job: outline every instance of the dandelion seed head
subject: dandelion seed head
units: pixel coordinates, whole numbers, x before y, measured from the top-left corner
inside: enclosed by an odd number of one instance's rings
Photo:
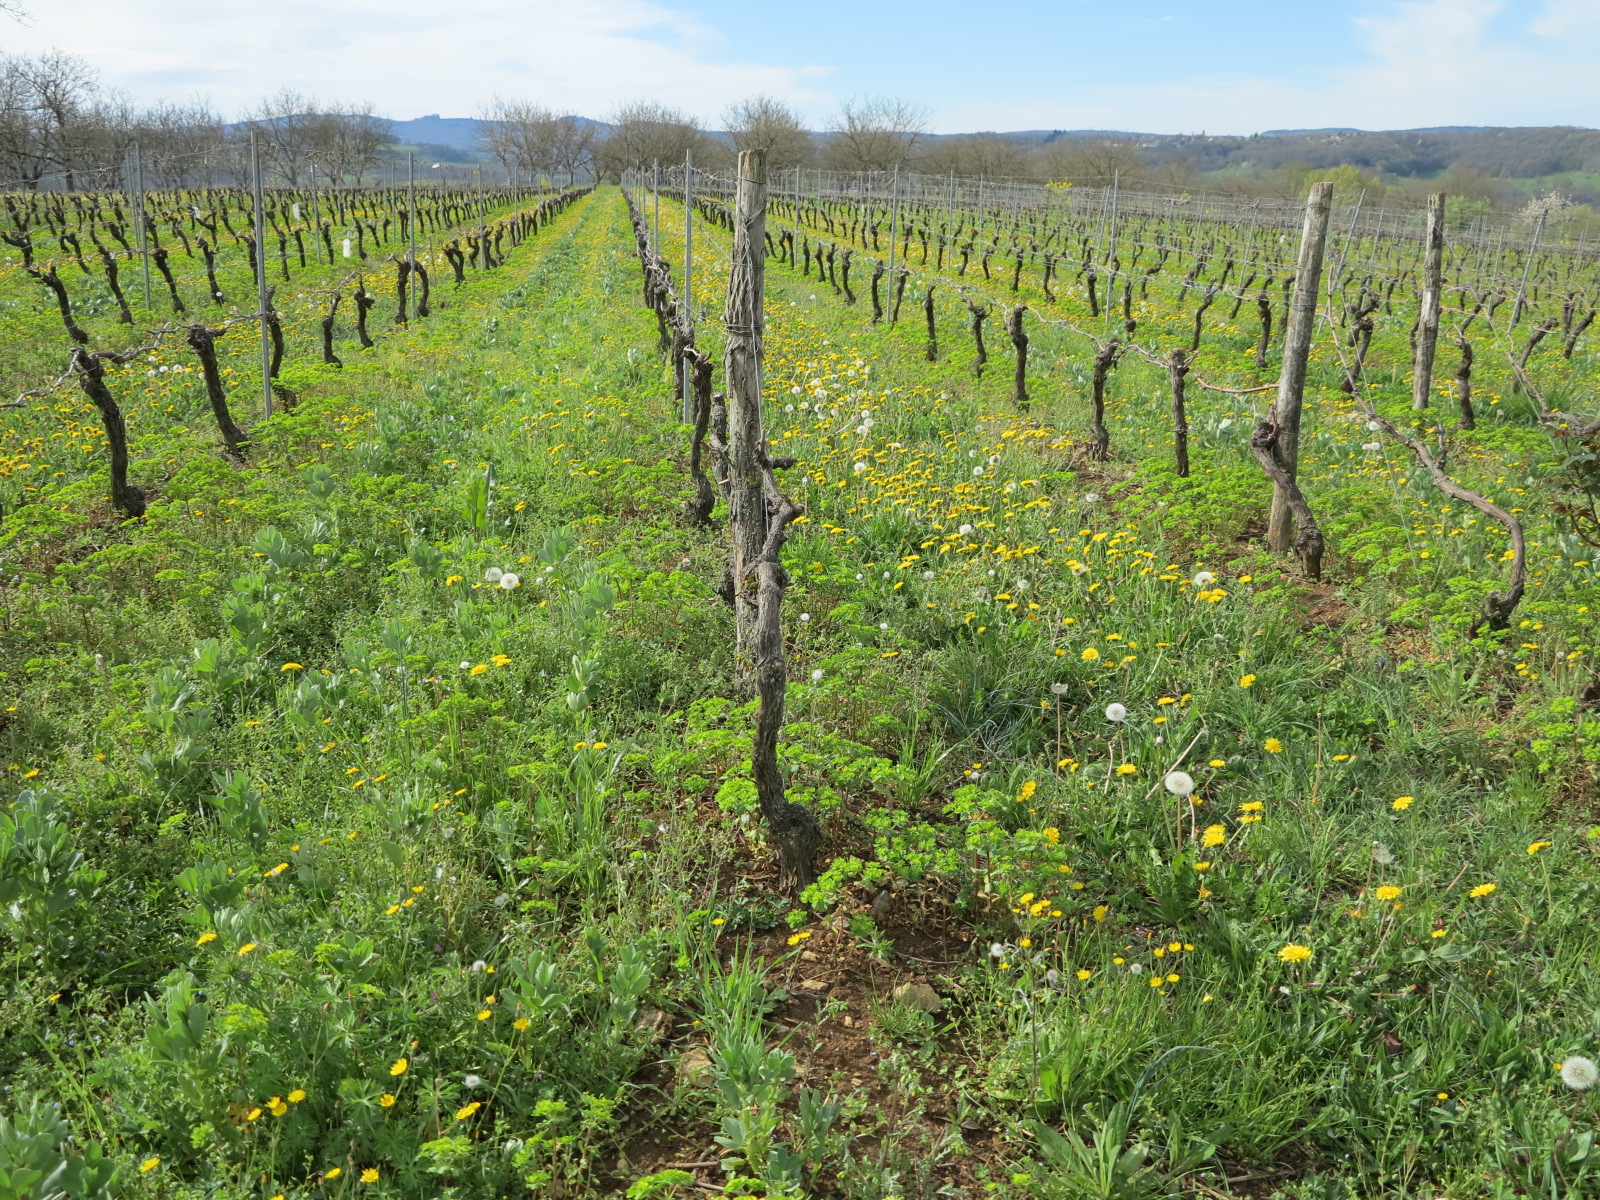
[[[1593,1087],[1600,1078],[1600,1069],[1593,1060],[1583,1056],[1569,1056],[1562,1063],[1560,1073],[1563,1082],[1570,1088],[1576,1091],[1583,1091]]]

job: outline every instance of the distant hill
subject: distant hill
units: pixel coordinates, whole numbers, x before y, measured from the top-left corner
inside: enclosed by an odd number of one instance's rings
[[[1019,131],[1000,134],[1021,144],[1038,145],[1061,141],[1108,139],[1131,142],[1151,159],[1182,160],[1202,173],[1235,168],[1275,169],[1293,164],[1322,169],[1345,164],[1404,177],[1429,177],[1452,168],[1471,170],[1495,178],[1530,178],[1574,172],[1600,172],[1600,130],[1577,127],[1480,127],[1464,126],[1382,131],[1334,128],[1307,130],[1271,130],[1251,135],[1173,135],[1083,130]]]
[[[479,122],[476,118],[462,117],[445,118],[437,114],[431,114],[408,120],[391,120],[390,125],[395,141],[403,144],[416,145],[432,143],[460,150],[473,151],[479,149],[477,133]]]
[[[1464,171],[1496,179],[1534,180],[1554,176],[1600,174],[1600,130],[1570,126],[1530,127],[1445,126],[1403,130],[1373,131],[1342,127],[1267,130],[1248,135],[1202,133],[1175,135],[1113,130],[1019,130],[988,133],[1030,148],[1070,142],[1115,141],[1133,146],[1147,162],[1178,163],[1200,173],[1268,172],[1287,167],[1325,169],[1345,164],[1401,178],[1431,178],[1447,171]],[[467,162],[481,156],[477,118],[428,114],[415,119],[390,121],[396,143],[425,148],[425,156],[448,158]],[[1575,189],[1565,180],[1557,182],[1566,190],[1588,192],[1581,179]],[[610,127],[603,122],[580,117],[604,134]],[[948,134],[929,137],[933,143],[968,135]],[[711,136],[726,143],[727,134],[714,131]]]
[[[401,144],[416,145],[429,144],[454,148],[459,151],[476,152],[482,150],[478,135],[479,119],[467,117],[443,117],[439,114],[429,114],[417,118],[406,120],[391,120],[390,124],[395,140]],[[605,123],[580,117],[580,123],[597,126],[603,130],[610,128]]]

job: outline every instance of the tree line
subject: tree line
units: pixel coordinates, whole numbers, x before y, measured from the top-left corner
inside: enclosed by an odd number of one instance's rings
[[[1374,204],[1419,209],[1434,189],[1448,193],[1454,221],[1527,205],[1530,194],[1507,181],[1509,175],[1591,170],[1600,164],[1600,132],[1570,129],[1435,131],[1372,134],[1352,131],[1236,137],[1064,132],[931,134],[929,110],[893,96],[846,99],[820,132],[811,132],[797,111],[778,98],[757,95],[728,106],[716,131],[693,115],[649,99],[620,105],[600,122],[523,99],[494,98],[479,112],[479,152],[523,181],[619,178],[627,169],[682,162],[690,154],[700,166],[724,170],[740,150],[761,149],[775,178],[796,168],[883,173],[898,169],[977,178],[1202,191],[1289,198],[1301,195],[1312,176],[1364,191]],[[331,104],[286,88],[229,122],[202,101],[141,106],[102,84],[94,70],[75,55],[52,50],[38,55],[0,55],[0,189],[98,190],[123,186],[130,147],[137,143],[145,184],[165,188],[243,184],[250,175],[249,140],[254,133],[275,182],[294,187],[312,180],[356,186],[393,155],[394,134],[369,102]],[[1561,221],[1593,219],[1583,202],[1599,201],[1580,182],[1562,183]]]
[[[265,166],[277,182],[298,187],[315,174],[320,181],[357,186],[385,159],[384,149],[393,142],[388,121],[377,116],[371,103],[329,104],[287,88],[264,100],[230,123],[203,101],[139,106],[101,82],[96,72],[80,57],[54,50],[35,55],[0,55],[0,190],[37,190],[44,186],[68,191],[116,189],[124,185],[130,150],[136,143],[145,185],[156,189],[245,184],[250,178],[249,140],[256,134]]]

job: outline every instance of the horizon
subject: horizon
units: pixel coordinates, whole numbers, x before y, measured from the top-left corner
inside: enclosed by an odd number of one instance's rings
[[[1544,125],[1494,125],[1480,124],[1371,128],[1344,126],[1263,129],[1246,132],[1197,131],[1192,133],[1167,134],[1151,130],[1096,128],[1040,127],[1024,129],[968,129],[934,133],[928,136],[943,137],[982,136],[1012,137],[1042,134],[1088,136],[1099,135],[1122,137],[1200,137],[1241,138],[1279,136],[1303,136],[1317,134],[1439,133],[1496,130],[1571,129],[1584,132],[1600,132],[1600,126],[1556,123]],[[398,117],[376,114],[379,119],[398,124],[407,124],[429,120],[482,122],[484,117],[465,115],[446,116],[438,111],[410,117]],[[603,118],[583,113],[572,113],[578,118],[604,125],[609,123]],[[828,129],[807,129],[815,136],[826,136]],[[705,126],[708,132],[728,132],[724,127]]]

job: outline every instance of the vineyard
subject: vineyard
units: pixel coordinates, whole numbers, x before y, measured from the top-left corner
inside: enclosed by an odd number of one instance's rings
[[[1592,662],[1600,544],[1600,250],[1535,223],[1378,212],[1319,183],[1299,205],[895,176],[773,173],[750,151],[733,172],[635,170],[599,188],[419,187],[7,195],[0,443],[0,1197],[620,1196],[1502,1198],[1600,1196],[1593,907],[1600,890],[1600,681]]]

